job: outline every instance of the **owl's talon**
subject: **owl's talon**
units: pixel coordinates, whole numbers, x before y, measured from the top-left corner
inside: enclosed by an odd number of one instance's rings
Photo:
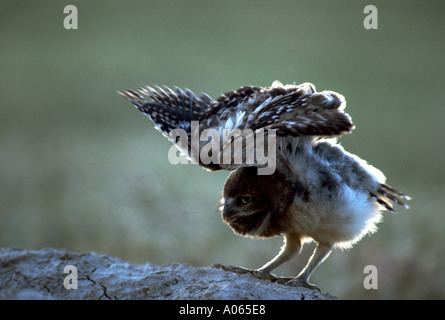
[[[290,277],[279,277],[276,279],[276,283],[281,284],[286,284],[291,281],[295,279],[296,278]]]
[[[321,290],[316,286],[307,282],[306,280],[299,278],[291,278],[291,280],[285,281],[283,284],[291,286],[298,286],[307,288],[312,290],[316,290],[321,292]],[[285,280],[290,278],[284,278]]]
[[[232,266],[228,266],[219,264],[214,264],[213,267],[225,270],[226,271],[232,272],[240,274],[245,274],[254,272],[254,270],[249,269],[241,267]]]
[[[231,266],[227,266],[219,264],[214,264],[213,267],[225,270],[226,271],[232,272],[240,274],[250,274],[256,278],[269,281],[276,281],[277,277],[267,272],[262,271],[258,270],[254,270],[242,267]]]
[[[271,281],[273,282],[277,280],[277,277],[270,273],[262,271],[256,270],[254,270],[251,272],[252,276],[253,276],[259,279]]]

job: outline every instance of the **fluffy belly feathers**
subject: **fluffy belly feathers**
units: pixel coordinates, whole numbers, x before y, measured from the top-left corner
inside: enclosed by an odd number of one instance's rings
[[[377,229],[376,224],[381,220],[380,207],[369,195],[369,193],[357,190],[353,190],[347,186],[343,186],[336,196],[328,202],[321,202],[316,206],[307,207],[303,205],[295,203],[288,208],[294,211],[294,224],[295,230],[305,236],[309,237],[318,242],[333,244],[337,247],[347,248],[362,238],[366,234],[375,232]]]

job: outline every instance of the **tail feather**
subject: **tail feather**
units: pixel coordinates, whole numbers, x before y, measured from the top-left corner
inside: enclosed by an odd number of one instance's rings
[[[378,203],[384,207],[388,210],[393,213],[397,213],[389,202],[389,200],[399,205],[404,207],[405,209],[409,209],[409,206],[403,201],[400,198],[407,200],[410,200],[411,198],[403,193],[393,188],[386,184],[381,183],[379,188],[377,189],[377,193],[371,193],[371,195],[376,201]]]

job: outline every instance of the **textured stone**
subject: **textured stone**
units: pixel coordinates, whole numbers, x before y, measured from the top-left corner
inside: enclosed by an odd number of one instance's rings
[[[0,253],[0,299],[124,299],[146,299],[175,300],[200,299],[207,300],[234,299],[238,300],[245,299],[295,300],[336,299],[331,295],[301,287],[295,287],[273,283],[255,278],[249,275],[236,274],[212,267],[194,267],[183,264],[171,264],[159,266],[154,266],[150,264],[132,264],[111,256],[92,252],[82,253],[75,253],[62,250],[48,248],[36,251],[31,251],[19,248],[1,248]],[[64,268],[69,265],[75,266],[77,270],[77,289],[66,289],[63,281],[75,275],[69,272],[64,273]],[[69,286],[75,282],[68,282]]]

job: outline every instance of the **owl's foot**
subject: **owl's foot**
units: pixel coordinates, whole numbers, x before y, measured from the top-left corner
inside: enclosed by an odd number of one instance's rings
[[[227,266],[219,264],[214,264],[213,267],[240,274],[250,274],[255,277],[259,279],[271,281],[276,281],[277,277],[269,273],[262,271],[258,270],[254,270],[246,268],[233,266]]]
[[[255,277],[259,279],[266,280],[280,284],[292,286],[299,286],[307,288],[314,290],[317,290],[321,292],[319,288],[315,285],[311,284],[305,279],[301,277],[277,277],[274,275],[265,271],[248,269],[248,268],[232,266],[227,266],[219,264],[215,264],[213,267],[240,274],[250,274]]]
[[[251,273],[253,270],[241,267],[232,266],[228,266],[220,264],[214,264],[213,267],[225,270],[226,271],[242,274],[244,274]]]
[[[314,290],[317,290],[321,292],[321,290],[316,286],[312,284],[308,283],[309,282],[305,279],[296,277],[292,278],[286,277],[280,277],[278,278],[277,279],[277,283],[292,286],[299,286]]]

